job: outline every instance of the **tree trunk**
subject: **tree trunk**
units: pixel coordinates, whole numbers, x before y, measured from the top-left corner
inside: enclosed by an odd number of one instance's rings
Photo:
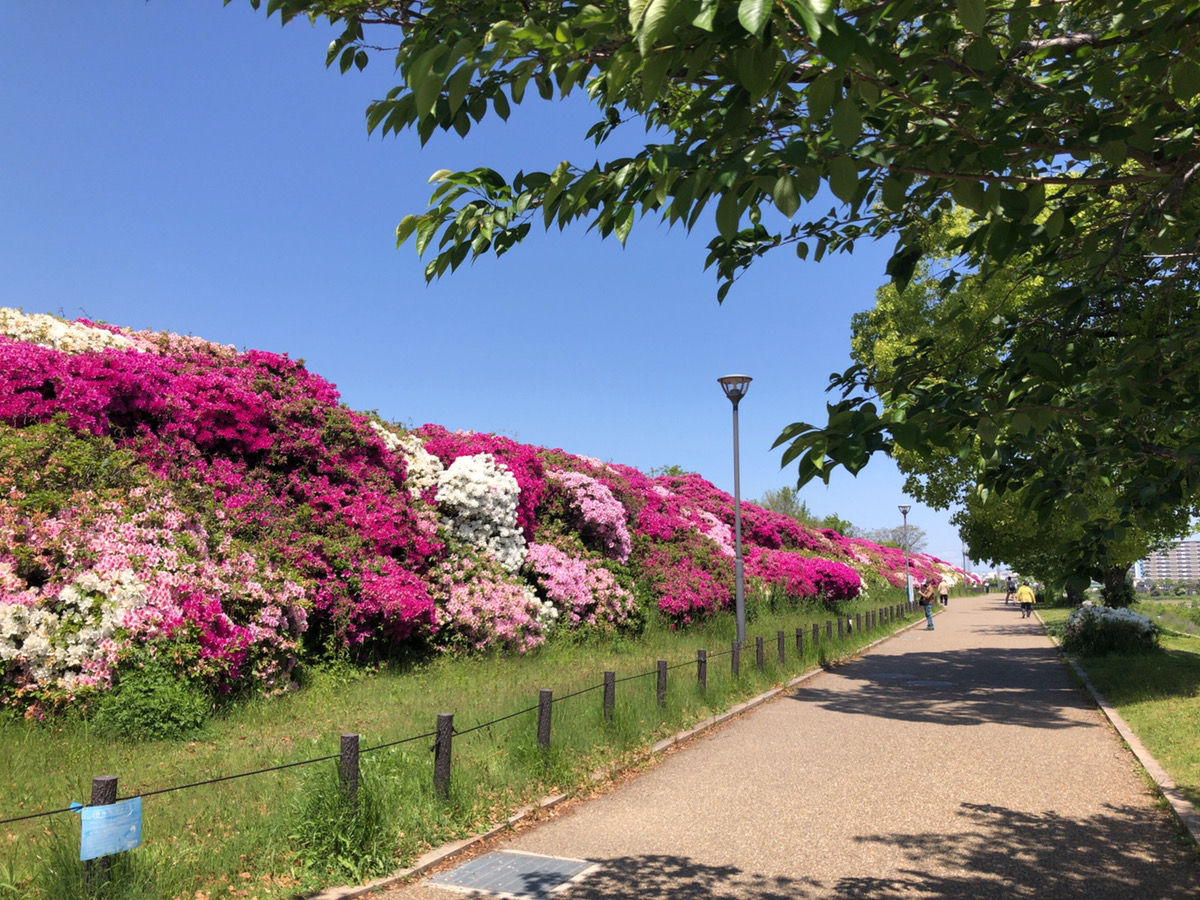
[[[1128,607],[1136,598],[1132,587],[1128,579],[1128,566],[1115,565],[1108,568],[1105,573],[1102,591],[1102,596],[1106,605],[1112,607]]]

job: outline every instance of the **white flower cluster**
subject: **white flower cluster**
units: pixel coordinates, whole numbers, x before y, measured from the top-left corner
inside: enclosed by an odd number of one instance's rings
[[[425,450],[423,442],[414,435],[397,436],[376,421],[370,421],[371,426],[384,443],[389,452],[404,457],[406,462],[408,491],[414,497],[419,497],[427,488],[438,485],[439,479],[445,468],[437,457]]]
[[[1067,632],[1078,632],[1090,627],[1115,627],[1126,628],[1147,638],[1151,637],[1158,632],[1157,626],[1147,617],[1126,608],[1116,608],[1093,604],[1088,600],[1069,615],[1065,627]]]
[[[437,501],[443,524],[457,536],[479,550],[493,557],[507,571],[516,573],[524,562],[526,551],[524,535],[517,526],[517,505],[519,497],[519,484],[510,471],[489,454],[457,457],[438,477]]]
[[[18,661],[26,666],[31,677],[42,685],[57,680],[62,687],[69,688],[89,681],[84,675],[90,662],[97,662],[105,653],[105,645],[122,625],[127,613],[144,605],[146,601],[146,587],[135,579],[133,572],[127,570],[102,575],[90,570],[82,573],[53,599],[45,599],[34,605],[0,604],[0,661],[7,663]]]
[[[428,488],[439,484],[439,480],[445,468],[437,457],[425,450],[421,440],[411,434],[399,439],[406,458],[407,470],[407,480],[411,495],[418,496]]]
[[[69,322],[47,314],[28,314],[16,309],[0,307],[0,333],[18,340],[52,348],[65,353],[79,353],[98,350],[110,347],[125,348],[132,346],[133,342],[125,336],[113,333],[107,330]]]
[[[377,421],[371,420],[369,424],[384,444],[387,450],[393,454],[397,454],[401,452],[402,444],[401,439],[395,435]]]

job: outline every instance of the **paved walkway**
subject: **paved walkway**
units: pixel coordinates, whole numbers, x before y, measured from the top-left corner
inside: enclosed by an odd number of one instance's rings
[[[953,600],[930,632],[921,625],[877,646],[866,656],[808,680],[791,692],[683,746],[645,774],[488,847],[594,861],[599,868],[557,896],[563,900],[691,900],[825,898],[1078,898],[1116,900],[1200,897],[1200,864],[1148,789],[1132,757],[1085,693],[1078,689],[1036,620],[1021,620],[1017,607],[993,595]],[[371,895],[388,900],[452,900],[456,895],[425,880]]]

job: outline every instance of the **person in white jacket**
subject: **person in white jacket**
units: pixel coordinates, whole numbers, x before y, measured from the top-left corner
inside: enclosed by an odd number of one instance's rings
[[[942,579],[939,585],[939,596],[942,607],[948,606],[949,593],[954,582],[949,575],[945,575]]]

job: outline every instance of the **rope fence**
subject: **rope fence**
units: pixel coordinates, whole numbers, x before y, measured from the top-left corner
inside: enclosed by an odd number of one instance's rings
[[[550,748],[552,711],[554,704],[602,690],[602,712],[605,723],[614,721],[616,685],[655,676],[657,706],[667,707],[668,672],[695,666],[698,689],[707,690],[708,662],[729,655],[731,676],[737,678],[740,672],[741,652],[750,646],[733,641],[729,649],[715,652],[698,648],[696,658],[673,663],[661,658],[654,669],[618,678],[615,671],[604,671],[602,682],[555,697],[552,690],[540,689],[538,703],[462,730],[454,729],[452,713],[438,714],[436,729],[365,748],[359,746],[360,734],[341,734],[337,753],[146,791],[121,798],[116,796],[116,776],[98,776],[93,779],[91,806],[111,804],[137,798],[146,798],[337,760],[340,782],[348,802],[356,802],[360,755],[432,738],[434,793],[444,798],[449,790],[453,740],[522,716],[537,712],[537,744],[544,749]],[[874,630],[901,620],[915,609],[912,604],[902,603],[836,619],[836,641],[844,641],[847,635]],[[0,818],[0,826],[81,811],[79,803],[65,807]],[[811,647],[816,648],[835,641],[835,620],[811,624]],[[786,664],[787,635],[782,629],[775,634],[776,654],[779,665]],[[755,664],[760,671],[766,664],[765,637],[759,636],[754,641]],[[797,627],[794,636],[795,655],[804,658],[807,628]]]

